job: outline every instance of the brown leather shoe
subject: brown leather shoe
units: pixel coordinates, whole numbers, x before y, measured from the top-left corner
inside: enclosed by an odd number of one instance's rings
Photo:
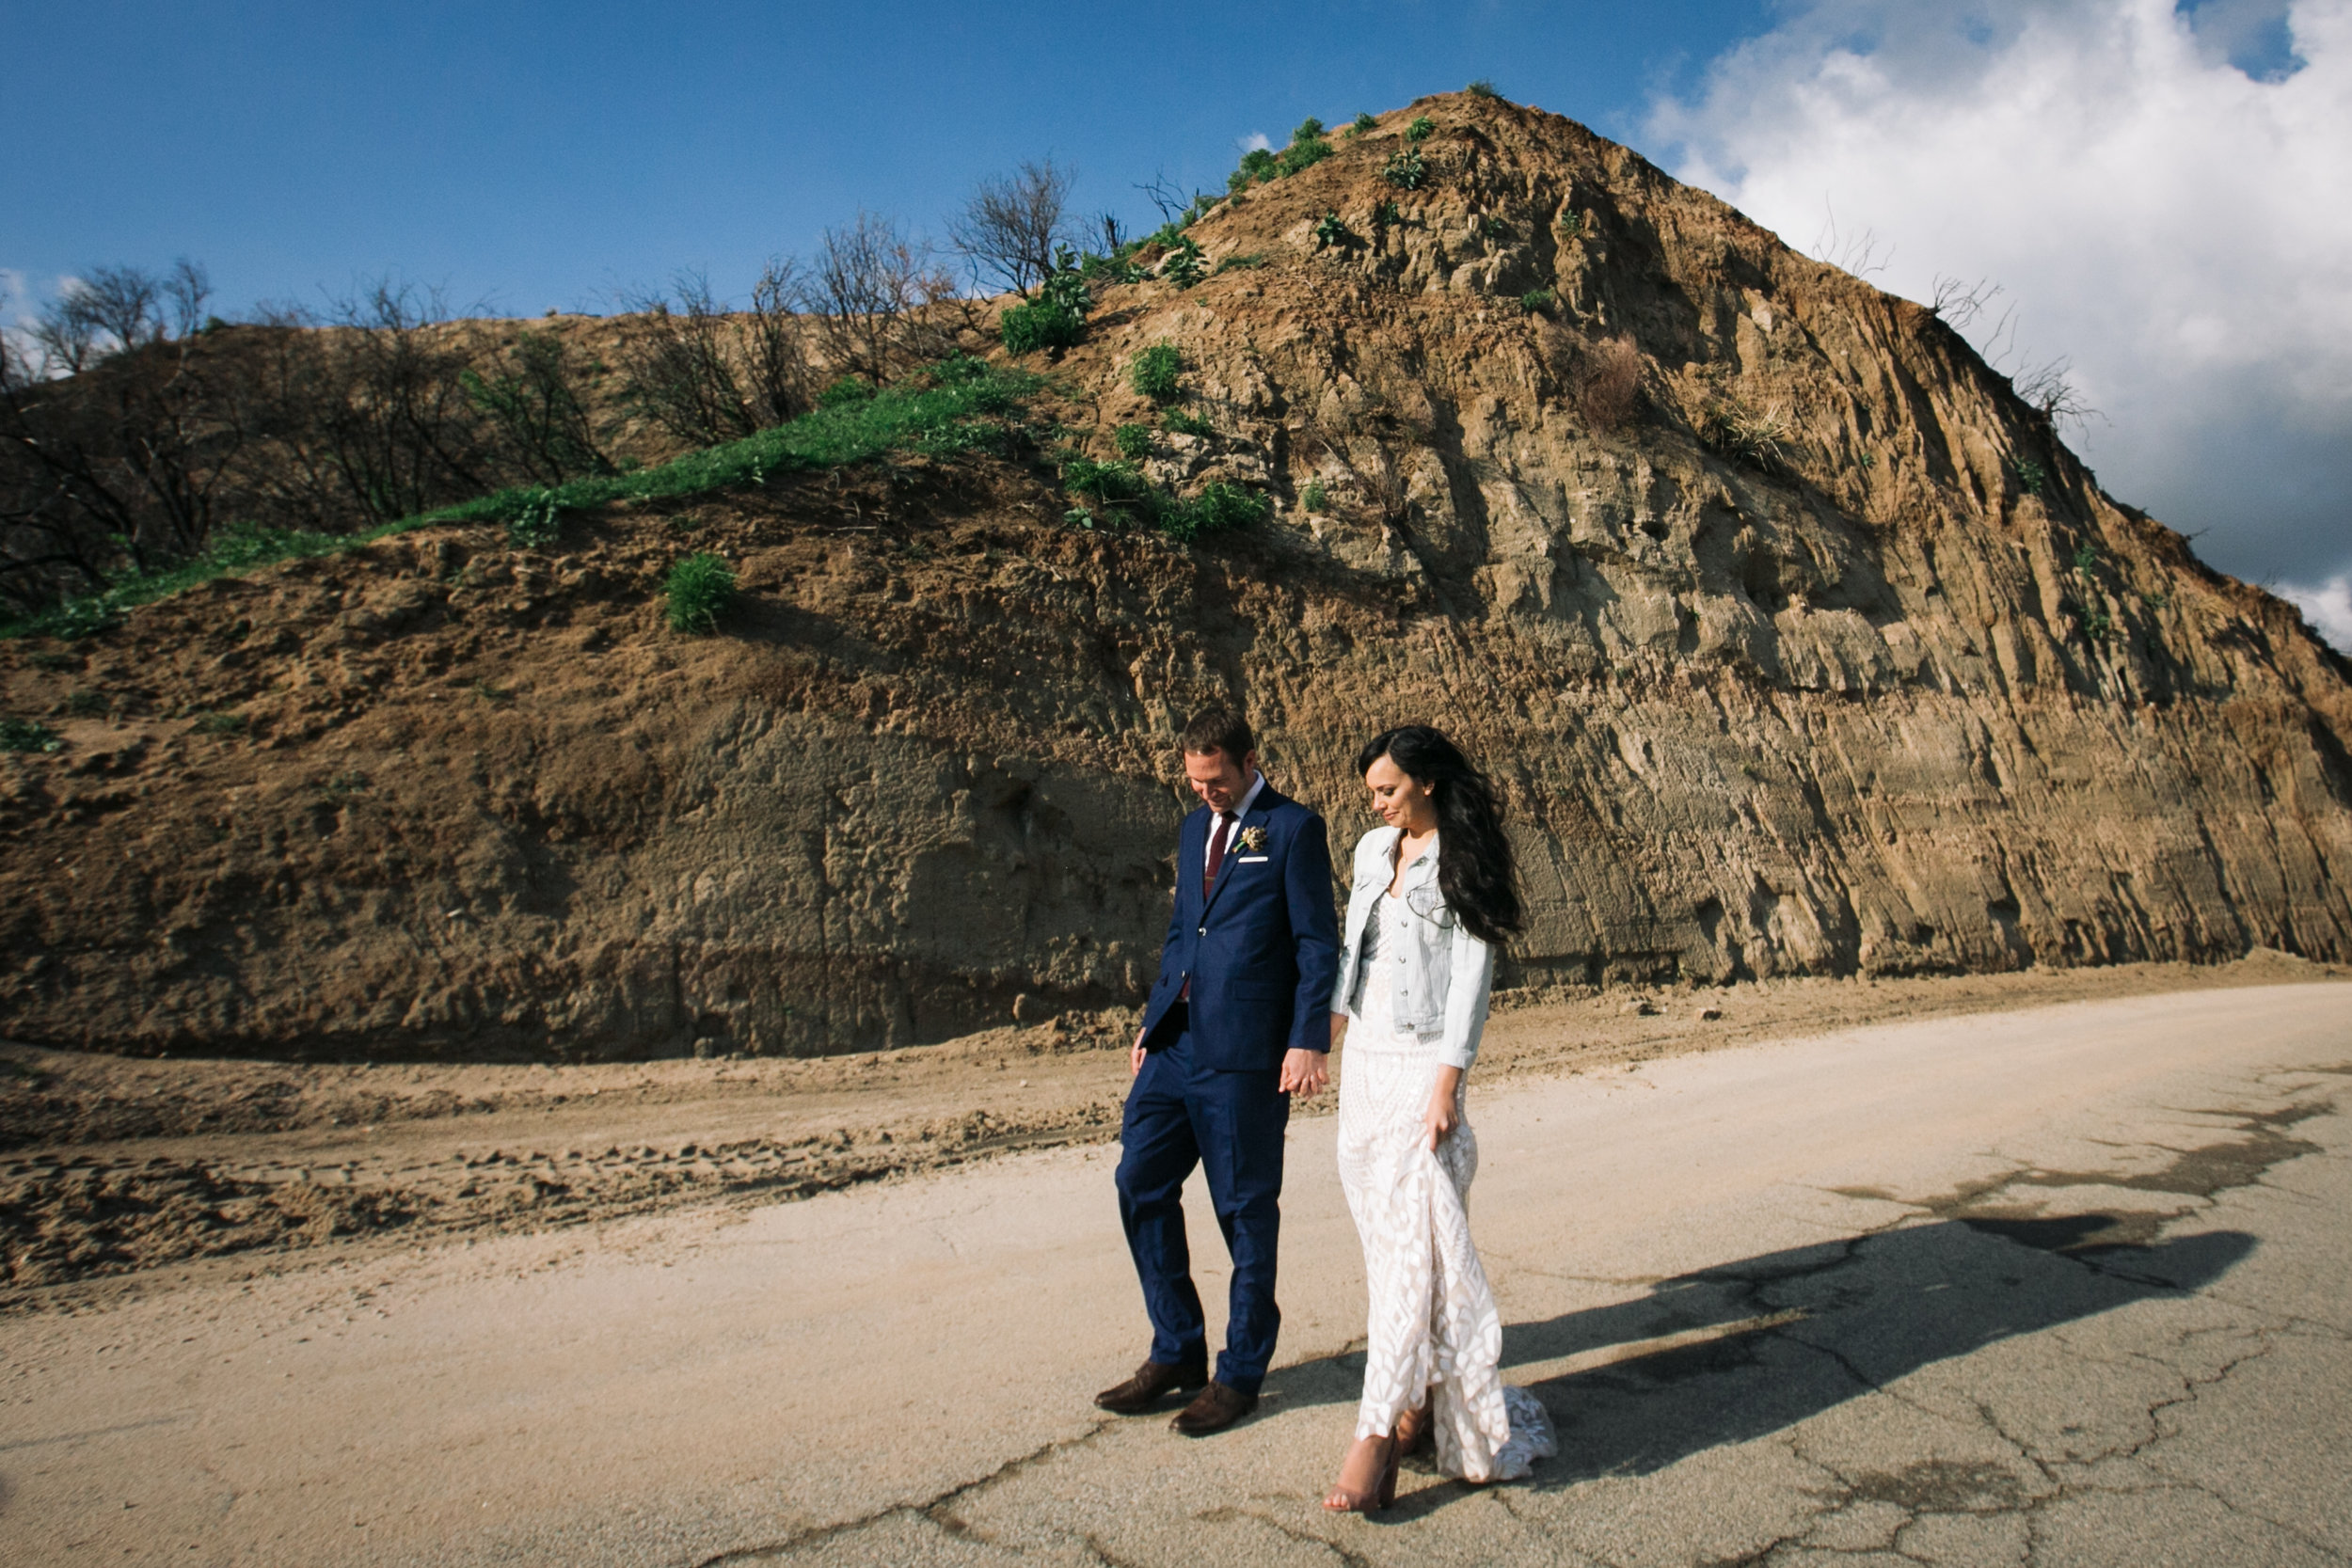
[[[1172,1366],[1146,1360],[1130,1379],[1095,1396],[1096,1406],[1119,1415],[1134,1415],[1148,1412],[1169,1391],[1189,1392],[1208,1382],[1205,1361]]]
[[[1256,1409],[1259,1395],[1243,1392],[1216,1381],[1210,1381],[1198,1396],[1171,1420],[1171,1430],[1183,1435],[1199,1438],[1223,1430]]]

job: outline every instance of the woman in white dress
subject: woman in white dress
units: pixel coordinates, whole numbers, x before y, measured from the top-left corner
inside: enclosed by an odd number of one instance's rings
[[[1522,923],[1512,855],[1487,780],[1448,739],[1426,725],[1388,730],[1364,747],[1357,761],[1383,825],[1358,842],[1338,983],[1332,1002],[1334,1044],[1345,1034],[1337,1153],[1345,1194],[1363,1245],[1370,1304],[1365,1380],[1354,1439],[1324,1506],[1335,1512],[1369,1512],[1392,1503],[1401,1455],[1432,1438],[1438,1471],[1474,1483],[1515,1479],[1555,1449],[1548,1416],[1531,1394],[1500,1382],[1501,1318],[1469,1230],[1466,1200],[1479,1155],[1464,1113],[1464,1085],[1486,1017],[1495,951]]]

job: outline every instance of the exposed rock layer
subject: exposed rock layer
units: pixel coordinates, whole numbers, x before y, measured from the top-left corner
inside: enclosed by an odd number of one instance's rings
[[[1136,351],[1166,341],[1184,353],[1186,406],[1215,436],[1158,436],[1149,471],[1181,489],[1222,479],[1266,486],[1279,505],[1265,529],[1185,548],[1139,531],[1075,531],[1041,473],[988,458],[775,482],[762,493],[578,520],[552,552],[514,552],[481,531],[436,531],[181,596],[94,643],[0,648],[8,711],[61,714],[62,752],[0,757],[1,1031],[89,1048],[319,1054],[821,1052],[935,1039],[1009,1018],[1131,1004],[1150,980],[1171,883],[1173,726],[1218,695],[1247,703],[1282,787],[1324,807],[1342,845],[1367,825],[1350,760],[1375,726],[1422,718],[1454,732],[1505,785],[1534,914],[1506,978],[1521,985],[1971,969],[2286,952],[2352,957],[2352,692],[2344,665],[2278,600],[2202,568],[2173,532],[2108,499],[2037,415],[1930,312],[1795,254],[1725,207],[1564,119],[1489,102],[1428,102],[1430,185],[1402,193],[1377,178],[1408,116],[1197,224],[1215,277],[1114,287],[1058,372],[1085,440],[1154,417],[1125,378]],[[680,640],[659,627],[660,573],[685,547],[721,547],[742,564],[747,599],[718,640]],[[1619,419],[1603,373],[1615,335],[1639,343],[1642,388]]]

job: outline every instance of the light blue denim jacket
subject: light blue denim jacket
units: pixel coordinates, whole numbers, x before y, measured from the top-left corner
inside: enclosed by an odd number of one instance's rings
[[[1397,1026],[1438,1040],[1442,1063],[1467,1070],[1473,1062],[1488,1010],[1494,958],[1492,946],[1469,932],[1441,902],[1436,881],[1439,846],[1434,844],[1406,873],[1399,894],[1414,915],[1408,920],[1402,984],[1391,995]],[[1365,833],[1356,847],[1347,912],[1342,927],[1342,957],[1330,1010],[1352,1019],[1367,926],[1394,874],[1393,851],[1401,831],[1384,826]]]

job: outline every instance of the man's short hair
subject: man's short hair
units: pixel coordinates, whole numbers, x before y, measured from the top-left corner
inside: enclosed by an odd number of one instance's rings
[[[1222,752],[1237,764],[1256,751],[1255,741],[1248,722],[1233,710],[1220,706],[1208,709],[1193,717],[1182,732],[1182,746],[1184,752],[1196,754]]]

